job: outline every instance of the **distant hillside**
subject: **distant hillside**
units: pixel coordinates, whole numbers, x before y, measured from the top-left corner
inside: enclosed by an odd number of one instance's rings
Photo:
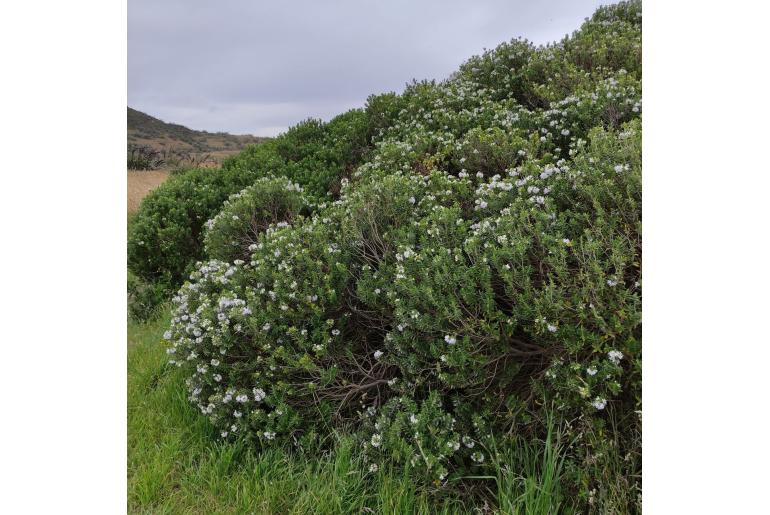
[[[270,138],[248,135],[234,135],[222,132],[214,133],[194,130],[178,124],[168,123],[132,108],[127,107],[127,144],[147,146],[157,150],[172,150],[176,152],[196,154],[209,154],[214,161],[220,161],[225,157],[240,151],[250,144],[258,144]]]

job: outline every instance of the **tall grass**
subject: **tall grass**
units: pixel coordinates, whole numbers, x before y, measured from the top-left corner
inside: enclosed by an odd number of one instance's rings
[[[154,513],[360,514],[365,513],[402,514],[509,513],[536,514],[569,513],[569,502],[559,486],[563,462],[560,438],[553,426],[545,441],[528,442],[520,437],[489,450],[495,458],[496,475],[466,479],[474,488],[444,489],[432,491],[418,489],[404,472],[384,467],[375,474],[367,473],[351,438],[343,434],[335,434],[332,450],[311,454],[272,448],[259,453],[241,444],[218,441],[207,419],[199,415],[187,398],[183,375],[175,368],[168,366],[161,336],[169,321],[169,311],[164,309],[159,317],[144,324],[128,322],[128,511],[132,513]]]
[[[496,487],[495,493],[499,509],[505,513],[547,514],[558,513],[571,513],[560,483],[564,466],[563,448],[561,444],[561,436],[557,433],[552,420],[549,419],[547,436],[544,442],[530,442],[523,438],[517,438],[511,443],[493,451],[496,473],[494,478]]]

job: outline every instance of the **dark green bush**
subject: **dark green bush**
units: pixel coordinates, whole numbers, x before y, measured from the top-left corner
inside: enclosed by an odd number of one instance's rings
[[[370,147],[369,139],[370,129],[367,113],[361,110],[352,110],[334,118],[327,123],[313,119],[306,120],[292,127],[285,133],[273,140],[270,145],[263,144],[257,147],[252,147],[222,164],[224,168],[237,167],[245,169],[265,169],[264,163],[267,153],[274,165],[269,168],[273,176],[283,176],[301,185],[310,194],[320,198],[338,195],[341,179],[364,158]]]

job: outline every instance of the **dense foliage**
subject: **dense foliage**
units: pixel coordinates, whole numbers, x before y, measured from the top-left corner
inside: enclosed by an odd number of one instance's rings
[[[221,211],[213,218],[206,223],[205,248],[207,255],[214,259],[233,262],[238,259],[249,259],[250,247],[256,243],[261,233],[271,229],[274,224],[277,229],[287,225],[296,217],[309,214],[314,207],[313,198],[304,194],[301,186],[285,178],[260,178],[251,186],[232,196],[224,203]]]
[[[633,1],[599,9],[581,29],[559,43],[540,48],[518,39],[469,60],[448,81],[412,83],[403,93],[370,97],[365,111],[354,111],[328,124],[305,121],[269,145],[253,148],[227,163],[222,173],[264,173],[289,179],[265,179],[231,199],[219,216],[213,213],[206,254],[185,255],[200,260],[174,299],[175,314],[167,336],[171,362],[187,370],[190,398],[226,438],[245,438],[261,445],[314,446],[334,428],[351,428],[372,471],[386,463],[397,464],[419,481],[445,486],[467,476],[483,476],[490,460],[498,461],[497,443],[512,435],[541,435],[552,412],[569,436],[567,469],[575,499],[605,513],[639,510],[641,377],[641,3]]]

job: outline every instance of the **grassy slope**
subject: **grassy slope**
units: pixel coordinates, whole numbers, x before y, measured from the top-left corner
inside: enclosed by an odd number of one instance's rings
[[[127,107],[127,139],[129,144],[146,145],[157,150],[168,149],[184,152],[189,152],[196,155],[209,154],[216,162],[220,162],[224,157],[238,153],[248,145],[261,143],[269,138],[260,137],[249,135],[234,135],[226,133],[214,133],[194,130],[178,124],[168,123],[139,111]]]
[[[333,451],[310,456],[274,449],[257,453],[242,446],[218,441],[207,420],[199,415],[187,398],[183,375],[176,369],[168,366],[161,336],[169,321],[168,311],[164,311],[157,319],[146,324],[128,323],[128,512],[133,513],[203,513],[318,514],[371,513],[470,513],[496,504],[505,513],[553,513],[564,508],[558,481],[560,475],[558,449],[548,446],[519,443],[518,447],[503,452],[497,478],[487,478],[479,481],[487,495],[460,499],[416,490],[408,479],[397,472],[384,470],[369,475],[354,451],[352,440],[338,435]]]

